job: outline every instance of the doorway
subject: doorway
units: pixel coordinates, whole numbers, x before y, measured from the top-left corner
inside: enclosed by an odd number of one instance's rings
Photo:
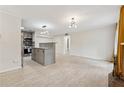
[[[21,51],[22,59],[21,66],[24,67],[24,63],[25,65],[24,60],[24,59],[28,59],[26,58],[31,59],[32,53],[32,49],[34,46],[34,42],[33,38],[34,32],[31,32],[21,31]]]
[[[64,37],[64,54],[69,54],[70,52],[70,36],[67,32]]]

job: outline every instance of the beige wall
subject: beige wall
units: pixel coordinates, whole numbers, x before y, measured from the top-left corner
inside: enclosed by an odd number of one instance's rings
[[[108,26],[106,27],[93,30],[86,31],[74,32],[70,34],[71,38],[70,49],[70,54],[73,55],[85,57],[96,59],[111,60],[113,53],[114,43],[115,29],[115,25],[111,26]],[[57,43],[58,43],[57,48],[56,52],[57,51],[58,51],[62,53],[63,53],[64,44],[62,40],[62,36],[58,36],[56,40],[58,40]]]
[[[17,17],[10,14],[5,13],[1,12],[0,13],[0,72],[2,72],[10,70],[16,69],[21,67],[21,32],[20,30],[21,22],[20,18]]]

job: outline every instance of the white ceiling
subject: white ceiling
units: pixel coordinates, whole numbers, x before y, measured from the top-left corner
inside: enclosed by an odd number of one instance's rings
[[[75,17],[76,18],[78,22],[78,26],[77,31],[86,31],[86,30],[99,28],[105,26],[111,25],[116,23],[118,19],[120,6],[114,5],[106,6],[96,5],[98,6],[88,5],[78,5],[71,6],[73,5],[66,6],[62,5],[64,6],[57,5],[59,6],[42,5],[38,6],[34,5],[31,6],[27,5],[25,6],[13,5],[11,6],[0,6],[0,9],[5,11],[10,12],[18,16],[21,16],[22,20],[22,26],[26,28],[28,30],[33,30],[38,31],[42,25],[47,25],[48,29],[48,30],[52,35],[63,34],[70,31],[68,28],[69,21],[71,17]]]

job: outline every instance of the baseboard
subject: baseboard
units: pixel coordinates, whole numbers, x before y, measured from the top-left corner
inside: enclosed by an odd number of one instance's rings
[[[2,73],[14,70],[22,68],[23,67],[19,66],[17,67],[11,68],[0,71],[0,73]]]
[[[113,60],[104,59],[96,58],[92,58],[84,56],[77,55],[73,54],[69,54],[72,56],[76,56],[85,58],[94,60],[101,61],[106,61],[113,62]]]

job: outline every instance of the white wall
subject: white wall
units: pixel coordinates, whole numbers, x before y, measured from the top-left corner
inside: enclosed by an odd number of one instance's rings
[[[71,38],[70,47],[70,54],[73,55],[85,57],[96,59],[111,60],[113,53],[114,43],[115,29],[115,25],[111,26],[110,26],[94,30],[85,31],[75,32],[74,32],[70,34]],[[62,51],[64,47],[63,46],[64,44],[61,38],[62,38],[62,35],[59,39],[59,37],[57,37],[58,43],[60,45],[56,46],[60,48],[57,48],[57,52],[58,51],[62,53],[64,52]]]
[[[64,35],[59,35],[61,36],[55,36],[54,38],[54,42],[56,42],[56,54],[64,54]]]
[[[1,12],[0,13],[0,72],[8,71],[11,70],[19,68],[21,68],[21,32],[20,30],[21,22],[20,18],[17,18],[17,17],[10,14],[5,13]]]
[[[40,31],[35,31],[34,40],[35,38],[35,47],[39,47],[39,43],[49,42],[53,42],[53,38],[45,38],[47,37],[43,38],[45,37],[40,37]]]

